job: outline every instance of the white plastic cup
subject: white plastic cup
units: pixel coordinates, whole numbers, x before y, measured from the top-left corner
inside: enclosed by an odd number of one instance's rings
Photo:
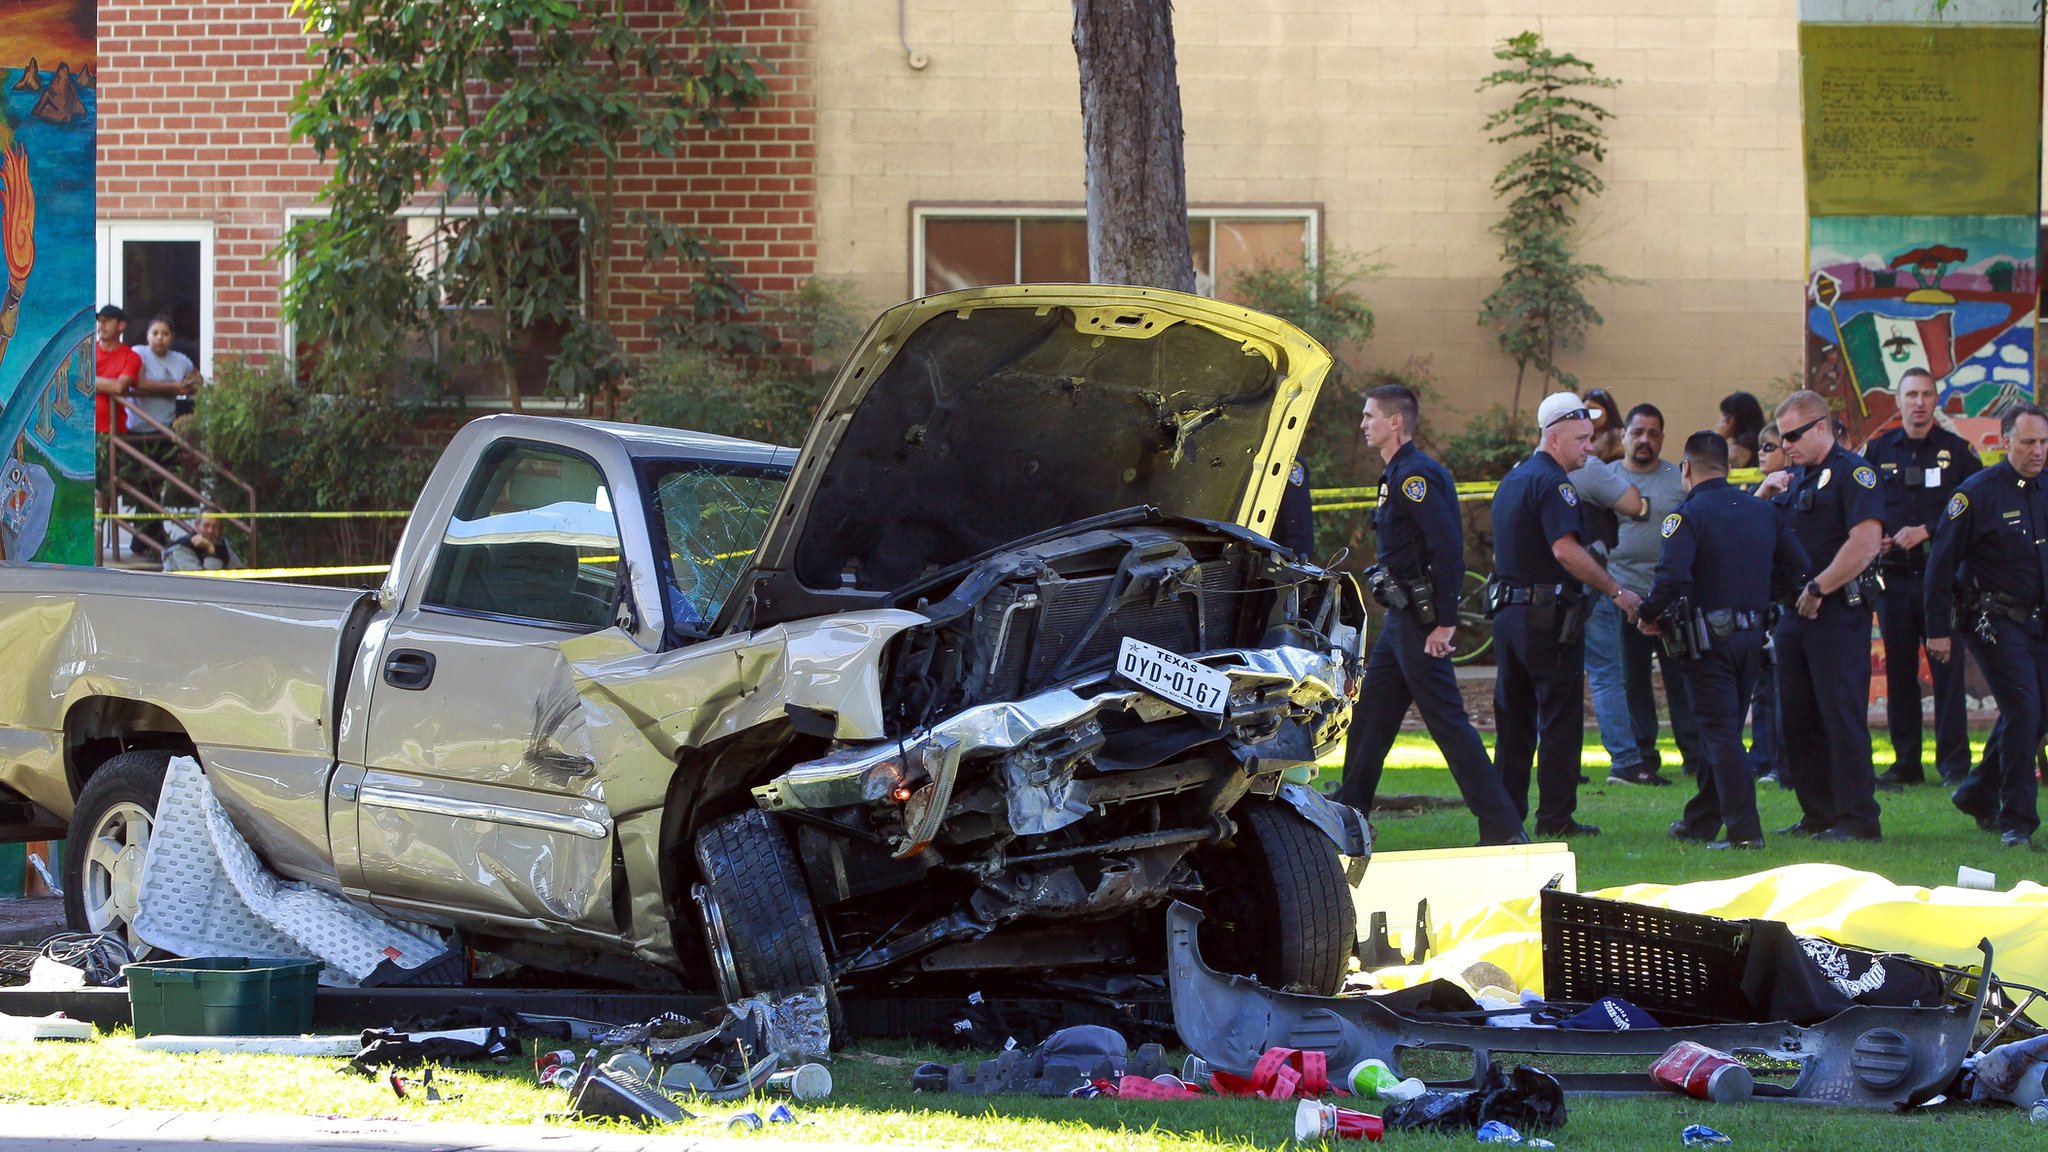
[[[1956,886],[1962,888],[1984,890],[1997,890],[1996,874],[1964,865],[1958,867]]]
[[[788,1096],[801,1101],[824,1099],[830,1096],[834,1084],[828,1068],[816,1063],[807,1063],[792,1069],[782,1070],[771,1075],[765,1090],[772,1095]]]

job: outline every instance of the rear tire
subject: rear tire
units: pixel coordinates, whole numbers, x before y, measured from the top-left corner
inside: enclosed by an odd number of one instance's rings
[[[1356,911],[1335,848],[1329,838],[1280,802],[1253,800],[1233,813],[1239,830],[1231,842],[1206,852],[1197,860],[1205,887],[1204,914],[1198,941],[1204,960],[1216,970],[1251,975],[1267,988],[1333,995],[1341,990],[1356,939]]]
[[[706,916],[719,922],[716,931],[706,928],[714,966],[721,965],[720,949],[728,953],[737,993],[742,997],[763,993],[784,994],[822,985],[835,1034],[841,1023],[838,1001],[815,910],[785,831],[771,815],[756,808],[716,822],[699,831],[695,852],[703,882]]]
[[[139,883],[161,789],[172,753],[166,750],[136,750],[115,755],[95,771],[80,794],[69,829],[64,864],[66,919],[75,932],[113,932],[125,942],[138,961],[155,951],[135,934],[133,922],[139,912]]]

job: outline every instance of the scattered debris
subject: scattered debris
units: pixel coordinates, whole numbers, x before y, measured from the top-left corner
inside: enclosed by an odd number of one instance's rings
[[[1476,1138],[1479,1143],[1490,1143],[1537,1148],[1556,1148],[1555,1144],[1549,1140],[1532,1137],[1526,1137],[1514,1127],[1499,1121],[1489,1121],[1478,1128]]]
[[[1692,1124],[1682,1130],[1681,1137],[1682,1147],[1697,1147],[1721,1145],[1729,1145],[1733,1143],[1732,1138],[1706,1125]]]
[[[28,1017],[0,1014],[0,1040],[41,1040],[45,1039],[90,1040],[95,1030],[90,1023],[68,1019],[59,1012],[43,1017]]]
[[[1377,1141],[1383,1138],[1384,1126],[1381,1118],[1365,1112],[1305,1099],[1296,1107],[1295,1134],[1297,1140],[1303,1142],[1339,1139]]]

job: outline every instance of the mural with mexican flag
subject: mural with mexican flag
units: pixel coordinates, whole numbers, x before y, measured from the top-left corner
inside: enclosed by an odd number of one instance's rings
[[[1828,397],[1858,443],[1897,422],[1896,384],[1906,370],[1921,367],[1936,377],[1945,414],[1990,419],[2037,394],[2035,330],[2039,312],[2042,14],[2035,0],[1951,0],[1943,7],[1906,0],[1801,0],[1800,47],[1809,229],[1805,370],[1806,385]]]
[[[2026,217],[1856,217],[1816,217],[1811,223],[1812,274],[1806,318],[1810,360],[1849,413],[1875,431],[1894,417],[1896,386],[1905,371],[1916,368],[1930,372],[1939,383],[1942,407],[1953,416],[1994,417],[2007,405],[2031,398],[2035,384],[2034,331],[2039,309],[2035,222]]]

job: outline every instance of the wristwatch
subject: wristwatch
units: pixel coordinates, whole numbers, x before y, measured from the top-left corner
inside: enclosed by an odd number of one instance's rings
[[[1806,585],[1806,590],[1809,594],[1818,599],[1824,598],[1825,594],[1821,587],[1816,580],[1809,580]]]

